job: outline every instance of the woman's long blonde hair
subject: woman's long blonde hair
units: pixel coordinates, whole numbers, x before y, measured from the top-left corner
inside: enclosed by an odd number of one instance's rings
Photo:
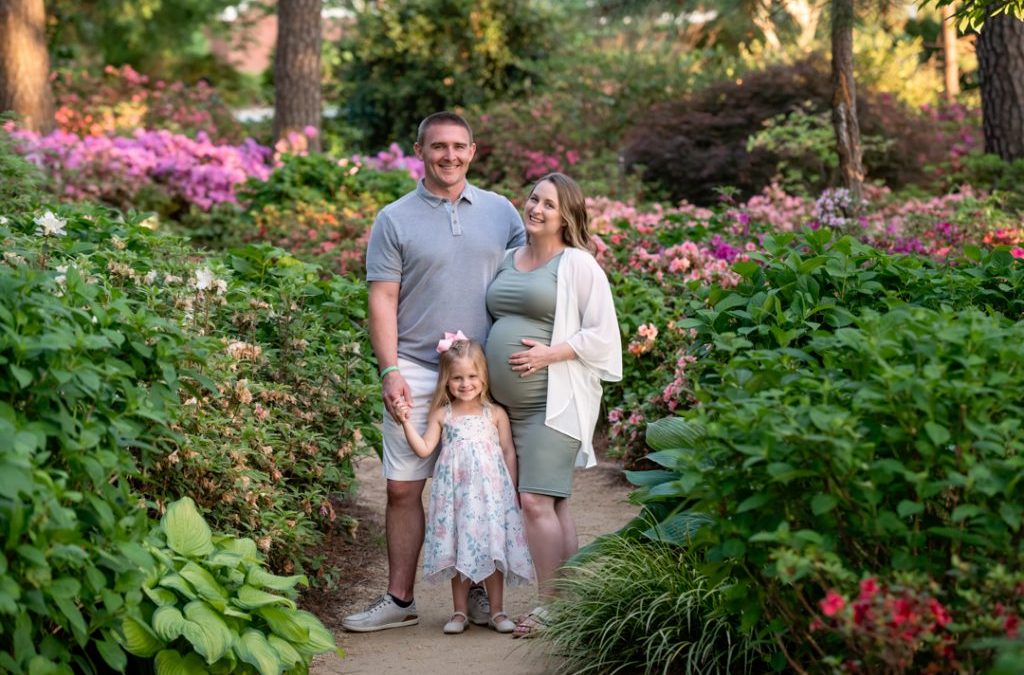
[[[454,362],[459,359],[466,358],[471,360],[478,370],[482,383],[482,400],[486,403],[491,403],[492,400],[489,395],[489,381],[486,358],[484,351],[480,344],[472,340],[457,340],[452,343],[449,349],[440,355],[437,385],[430,406],[430,411],[451,403],[448,392],[448,382]]]

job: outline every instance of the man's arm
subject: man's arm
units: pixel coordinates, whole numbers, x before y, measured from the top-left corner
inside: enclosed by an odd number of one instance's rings
[[[397,319],[400,282],[372,281],[369,285],[369,337],[380,371],[397,365]],[[399,421],[397,404],[403,399],[411,406],[414,400],[408,384],[398,369],[389,371],[382,379],[382,394],[385,407],[395,420]]]

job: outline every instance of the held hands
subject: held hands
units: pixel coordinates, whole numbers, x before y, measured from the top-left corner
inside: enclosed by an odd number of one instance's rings
[[[402,398],[397,402],[395,415],[396,419],[404,425],[406,422],[410,421],[411,405],[405,398]]]
[[[509,363],[513,371],[519,372],[521,377],[526,377],[531,375],[541,368],[545,368],[559,360],[557,350],[534,340],[524,338],[520,341],[530,349],[510,354]]]
[[[388,373],[384,378],[382,384],[382,395],[384,404],[387,411],[397,422],[401,423],[404,420],[398,416],[398,406],[400,402],[405,402],[408,408],[411,408],[412,394],[410,387],[400,372],[396,370]]]

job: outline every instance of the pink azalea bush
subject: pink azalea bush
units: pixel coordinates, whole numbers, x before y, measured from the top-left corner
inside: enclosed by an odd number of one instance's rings
[[[80,136],[59,130],[45,136],[26,130],[17,130],[7,126],[17,152],[42,169],[52,178],[60,195],[71,200],[94,199],[125,208],[136,206],[140,191],[149,186],[157,186],[172,199],[207,210],[218,203],[236,203],[235,189],[250,178],[265,181],[272,171],[271,150],[249,139],[238,145],[218,145],[202,132],[193,138],[163,130],[151,131],[136,129],[131,136]]]

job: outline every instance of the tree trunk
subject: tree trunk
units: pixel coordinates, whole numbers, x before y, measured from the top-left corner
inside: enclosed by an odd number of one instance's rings
[[[960,92],[958,56],[958,46],[957,42],[958,34],[955,16],[956,4],[952,3],[941,8],[942,26],[942,40],[945,83],[945,99],[951,103],[955,102]]]
[[[853,72],[853,27],[854,17],[853,0],[833,0],[832,7],[831,39],[832,43],[832,119],[837,142],[837,150],[839,158],[839,173],[845,187],[850,191],[854,204],[860,204],[864,174],[859,127],[856,105],[856,93]]]
[[[980,32],[976,44],[980,78],[984,135],[986,152],[996,154],[1006,161],[1011,161],[1024,158],[1024,22],[1009,14],[1001,14],[997,16],[988,16]]]
[[[321,0],[281,0],[278,4],[278,30],[274,69],[275,99],[274,133],[276,140],[287,139],[288,135],[298,133],[301,139],[305,130],[311,128],[317,131],[312,137],[305,136],[308,149],[319,152],[322,104],[321,99]]]
[[[799,33],[797,37],[797,45],[802,51],[806,51],[813,47],[821,12],[825,4],[816,0],[783,0],[783,6],[790,17],[797,25],[799,29]]]
[[[44,133],[51,131],[54,126],[54,104],[49,81],[49,61],[45,30],[45,12],[43,0],[0,0],[0,112],[13,110],[18,117],[17,123],[21,127]]]
[[[771,11],[770,2],[765,0],[760,0],[756,4],[751,18],[756,27],[761,31],[765,41],[765,45],[774,50],[781,49],[782,45],[777,32],[774,21],[771,16]]]

